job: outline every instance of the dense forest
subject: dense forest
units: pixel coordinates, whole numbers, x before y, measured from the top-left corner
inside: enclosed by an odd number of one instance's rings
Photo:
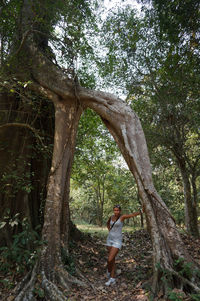
[[[92,0],[2,0],[0,4],[0,255],[0,287],[3,293],[2,300],[59,300],[111,300],[103,297],[69,299],[72,291],[87,290],[89,286],[87,277],[73,258],[73,251],[82,263],[80,248],[85,255],[84,242],[91,246],[99,240],[81,231],[79,225],[88,224],[103,229],[115,204],[120,204],[126,214],[143,208],[144,212],[140,218],[130,219],[127,225],[136,230],[143,228],[142,236],[152,246],[151,271],[145,293],[149,300],[200,300],[200,256],[195,257],[188,249],[192,242],[199,242],[200,208],[200,33],[200,3],[196,0],[176,0],[172,1],[152,0],[122,1]],[[128,250],[134,257],[134,247],[130,245]],[[128,300],[119,296],[117,300]],[[96,260],[102,260],[100,253]],[[186,298],[178,296],[182,292]]]

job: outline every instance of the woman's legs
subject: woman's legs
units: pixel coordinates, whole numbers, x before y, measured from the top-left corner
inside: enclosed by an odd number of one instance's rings
[[[108,271],[110,274],[112,279],[113,277],[114,279],[115,273],[115,258],[119,250],[118,248],[112,247],[107,247],[108,249]]]

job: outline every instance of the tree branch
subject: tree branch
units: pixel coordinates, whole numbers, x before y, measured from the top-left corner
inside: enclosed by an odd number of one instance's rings
[[[29,125],[28,124],[20,123],[5,123],[7,124],[0,125],[0,130],[5,128],[12,127],[19,127],[26,128],[32,131],[37,139],[38,139],[44,148],[46,148],[46,147],[43,142],[42,139],[38,133],[38,130],[37,130]]]

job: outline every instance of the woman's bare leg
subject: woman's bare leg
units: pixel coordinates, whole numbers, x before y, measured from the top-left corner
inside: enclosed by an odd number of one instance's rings
[[[108,271],[111,275],[111,278],[114,278],[115,274],[115,258],[119,250],[118,248],[112,247],[108,247],[108,253],[109,251],[108,258]]]
[[[111,246],[107,246],[108,254],[108,258],[112,247]],[[108,261],[107,259],[107,269],[110,274],[111,272],[111,270],[109,270]]]

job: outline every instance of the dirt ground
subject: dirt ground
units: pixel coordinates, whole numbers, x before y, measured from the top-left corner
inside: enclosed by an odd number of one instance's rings
[[[79,264],[79,268],[90,285],[90,289],[85,290],[74,287],[69,297],[69,301],[88,300],[96,300],[100,301],[113,300],[123,301],[138,300],[143,301],[150,300],[149,293],[151,289],[149,284],[152,274],[152,250],[150,238],[146,230],[140,230],[132,233],[124,233],[124,243],[122,248],[117,256],[116,265],[117,272],[116,285],[109,287],[105,286],[105,282],[107,281],[106,272],[106,265],[107,251],[105,245],[105,241],[94,235],[84,243],[82,242],[72,248],[74,257]],[[200,264],[200,240],[196,240],[183,234],[183,239],[189,251],[198,263]],[[192,300],[187,296],[185,296],[183,292],[176,290],[174,292],[176,296],[182,293],[182,298],[170,299],[175,301],[182,300]],[[159,298],[154,298],[154,300],[166,300],[161,297]]]
[[[125,301],[152,301],[149,296],[151,288],[149,279],[150,280],[152,276],[152,248],[150,238],[146,230],[139,230],[137,231],[124,233],[123,246],[117,256],[116,263],[117,276],[115,285],[108,287],[104,284],[107,281],[106,270],[107,250],[105,244],[105,238],[99,237],[98,233],[91,235],[86,235],[80,242],[74,242],[70,244],[70,256],[66,257],[64,261],[66,263],[68,271],[73,275],[77,276],[77,266],[79,271],[79,278],[88,284],[87,290],[77,286],[72,286],[70,292],[66,298],[67,301],[83,301],[87,300],[104,301],[108,300]],[[182,237],[188,250],[194,259],[200,264],[200,240],[192,238],[184,234]],[[2,280],[5,279],[5,276],[0,274],[0,300],[7,301],[14,301],[13,286],[2,286]],[[167,300],[181,301],[182,300],[186,301],[193,300],[197,301],[198,299],[192,299],[188,296],[184,295],[183,291],[174,290],[171,298]],[[21,279],[9,274],[6,278],[10,278],[10,283],[17,284]],[[38,294],[36,299],[39,301],[49,301],[43,296]],[[166,301],[161,295],[153,300]],[[183,297],[176,297],[181,294]]]

